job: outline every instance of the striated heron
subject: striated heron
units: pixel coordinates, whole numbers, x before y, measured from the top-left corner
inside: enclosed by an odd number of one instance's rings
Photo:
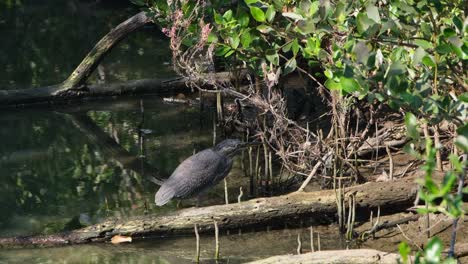
[[[172,174],[161,186],[155,196],[155,201],[156,205],[160,206],[164,205],[174,198],[178,198],[182,199],[194,196],[217,184],[227,176],[231,169],[233,160],[231,159],[243,148],[254,143],[244,143],[236,139],[226,139],[212,148],[206,149],[191,156],[182,162],[175,170]]]

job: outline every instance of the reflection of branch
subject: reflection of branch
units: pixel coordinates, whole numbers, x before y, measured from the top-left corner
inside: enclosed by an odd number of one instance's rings
[[[159,171],[143,160],[131,154],[120,145],[99,127],[85,114],[75,114],[71,115],[67,115],[74,125],[77,128],[86,135],[92,144],[100,146],[102,151],[108,156],[118,161],[123,167],[136,172],[157,184],[161,185],[164,180],[162,178]]]

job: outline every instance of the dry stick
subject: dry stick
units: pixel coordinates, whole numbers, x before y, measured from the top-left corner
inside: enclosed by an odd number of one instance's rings
[[[254,195],[254,176],[253,167],[252,150],[253,150],[252,147],[249,147],[248,151],[249,165],[249,172],[250,184],[249,189],[251,197],[252,196]]]
[[[316,173],[318,169],[322,163],[322,162],[320,159],[315,165],[312,170],[311,172],[306,179],[302,184],[298,190],[299,191],[304,191],[305,188],[309,183]]]
[[[269,170],[268,165],[268,150],[266,142],[265,142],[266,140],[263,136],[262,138],[264,150],[264,164],[265,162],[264,175],[265,181],[268,181],[268,174]],[[265,126],[265,117],[264,119],[264,128]]]
[[[273,152],[269,151],[268,159],[269,161],[269,168],[270,182],[271,186],[273,183],[273,176],[272,161],[272,153]],[[272,191],[272,188],[269,190]]]
[[[417,244],[406,235],[398,223],[397,225],[396,225],[399,230],[403,236],[403,237],[409,241],[414,245],[421,251],[423,251],[423,249]]]
[[[219,237],[219,230],[218,225],[216,221],[214,221],[215,235],[215,258],[217,262],[219,259],[220,252]]]
[[[313,226],[311,226],[310,229],[310,234],[311,252],[315,252],[314,245],[314,235]]]
[[[302,234],[298,233],[297,240],[298,244],[297,249],[297,254],[300,254],[298,255],[302,254],[302,246],[301,235]]]
[[[197,223],[196,225],[195,223],[194,228],[196,239],[196,263],[199,263],[200,261],[200,237],[198,232]]]
[[[462,160],[463,162],[464,168],[462,172],[459,176],[459,180],[457,194],[458,197],[463,197],[463,187],[465,178],[467,158],[468,154],[464,153],[463,156]],[[453,228],[451,242],[450,244],[449,257],[454,257],[455,253],[455,248],[456,238],[457,228],[458,222],[460,217],[457,217],[457,218],[453,220]]]
[[[224,180],[224,187],[225,199],[225,203],[228,204],[229,204],[228,189],[227,181],[225,177]]]
[[[258,193],[258,187],[260,171],[259,161],[260,151],[260,147],[261,146],[257,147],[256,157],[255,168],[255,180],[257,184],[255,190],[255,195],[259,194]]]
[[[223,119],[222,105],[221,92],[217,92],[216,95],[217,112],[217,115],[218,121],[222,121]]]
[[[243,195],[243,192],[242,185],[239,189],[238,203],[240,203]]]
[[[392,155],[390,149],[388,145],[384,146],[386,147],[386,151],[388,155],[389,159],[389,179],[392,180],[393,180],[394,172],[394,164]]]

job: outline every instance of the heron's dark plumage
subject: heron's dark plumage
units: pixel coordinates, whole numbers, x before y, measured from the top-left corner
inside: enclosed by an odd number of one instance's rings
[[[204,150],[188,158],[181,163],[167,180],[163,184],[156,194],[155,197],[155,201],[158,206],[162,206],[168,202],[173,198],[186,198],[197,194],[209,187],[215,185],[225,178],[231,169],[232,165],[232,159],[222,151],[216,151],[219,149],[213,148]]]

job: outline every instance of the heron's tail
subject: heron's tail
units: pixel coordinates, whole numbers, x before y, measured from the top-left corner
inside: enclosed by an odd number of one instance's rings
[[[157,206],[162,206],[169,202],[173,197],[174,197],[175,193],[174,189],[170,186],[166,185],[162,185],[160,189],[158,191],[155,196],[155,202]]]

